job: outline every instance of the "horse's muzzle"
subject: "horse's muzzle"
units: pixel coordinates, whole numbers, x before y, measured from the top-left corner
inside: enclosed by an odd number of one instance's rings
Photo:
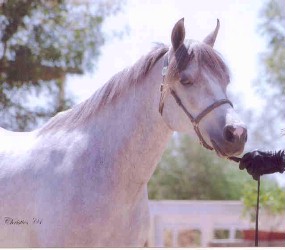
[[[245,127],[241,126],[226,125],[223,130],[223,134],[221,139],[219,140],[211,139],[211,143],[213,147],[217,154],[221,157],[227,158],[232,156],[241,154],[243,152],[245,144],[247,140],[247,130]]]

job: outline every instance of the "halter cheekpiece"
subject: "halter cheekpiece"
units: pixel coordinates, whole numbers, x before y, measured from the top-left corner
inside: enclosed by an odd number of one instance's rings
[[[188,111],[177,94],[172,88],[168,86],[169,89],[171,94],[174,98],[179,107],[181,107],[184,112],[190,120],[197,135],[199,139],[201,144],[206,148],[213,151],[213,147],[212,147],[206,142],[201,133],[199,128],[199,124],[202,119],[209,113],[218,107],[224,104],[228,104],[233,107],[233,105],[231,101],[227,99],[221,99],[215,102],[207,107],[200,113],[195,117]],[[169,53],[167,52],[164,57],[163,68],[161,73],[163,78],[162,83],[160,89],[161,94],[160,98],[159,109],[160,114],[162,115],[164,106],[165,90],[165,77],[167,73],[169,62]]]

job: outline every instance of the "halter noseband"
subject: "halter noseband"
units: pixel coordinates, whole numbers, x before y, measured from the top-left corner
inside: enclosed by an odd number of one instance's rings
[[[201,144],[206,148],[210,150],[213,150],[213,146],[212,148],[204,139],[200,131],[199,126],[200,121],[209,113],[215,109],[216,108],[224,104],[228,104],[232,106],[233,108],[233,105],[231,101],[227,99],[221,99],[215,102],[207,107],[200,113],[195,117],[189,112],[183,104],[181,100],[174,90],[170,87],[169,87],[171,95],[173,96],[175,100],[179,107],[181,107],[184,112],[190,120],[197,135],[199,139]],[[159,107],[159,111],[162,117],[162,115],[164,106],[165,90],[164,91],[165,84],[164,82],[168,67],[169,63],[169,58],[167,54],[164,57],[164,65],[162,70],[162,74],[163,80],[160,89],[161,93]]]

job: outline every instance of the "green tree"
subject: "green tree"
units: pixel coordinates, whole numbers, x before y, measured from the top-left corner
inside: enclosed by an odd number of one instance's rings
[[[272,179],[266,178],[262,178],[260,194],[259,202],[259,206],[261,210],[266,210],[270,216],[275,216],[284,213],[285,207],[285,195],[284,188],[280,187],[277,182]],[[257,188],[256,181],[251,181],[253,182],[248,182],[243,186],[242,191],[242,200],[244,205],[244,209],[243,213],[250,216],[251,221],[255,221],[256,209]]]
[[[270,0],[265,2],[265,4],[260,13],[260,23],[258,27],[258,31],[266,40],[267,46],[265,51],[260,55],[260,67],[259,76],[255,83],[255,88],[265,101],[265,105],[263,108],[263,112],[256,119],[258,122],[254,129],[256,138],[260,143],[270,145],[272,148],[280,138],[280,131],[284,126],[285,111],[284,107],[285,97],[285,2],[281,0]]]
[[[104,42],[104,34],[102,30],[102,24],[107,17],[117,12],[121,7],[121,0],[109,0],[87,1],[82,5],[81,1],[55,0],[1,0],[0,5],[0,112],[1,117],[0,126],[14,130],[24,130],[31,129],[39,119],[46,119],[59,111],[69,108],[73,101],[64,92],[64,82],[66,74],[81,74],[85,71],[92,69],[100,53],[100,49]],[[31,105],[30,96],[38,97],[39,104]],[[45,102],[41,101],[45,98]]]
[[[249,181],[250,178],[246,172],[239,170],[237,164],[224,159],[218,158],[215,153],[212,153],[202,147],[187,136],[176,135],[171,141],[159,165],[149,183],[148,187],[150,199],[191,199],[232,200],[240,199],[242,192],[241,188],[245,182]]]
[[[265,79],[268,84],[275,85],[280,90],[279,92],[284,98],[285,94],[285,31],[285,2],[280,0],[269,0],[261,12],[262,21],[260,25],[260,32],[266,39],[268,44],[267,51],[263,53],[262,57],[261,59],[263,63],[264,75]]]

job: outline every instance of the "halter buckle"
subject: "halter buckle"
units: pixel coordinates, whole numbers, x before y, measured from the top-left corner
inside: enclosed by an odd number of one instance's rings
[[[166,75],[168,67],[166,66],[164,66],[161,73],[163,77]]]

